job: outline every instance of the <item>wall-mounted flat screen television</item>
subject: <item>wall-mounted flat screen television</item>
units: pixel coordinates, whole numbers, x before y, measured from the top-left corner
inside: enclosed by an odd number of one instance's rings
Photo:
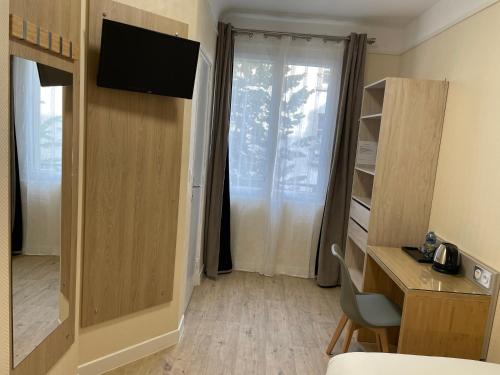
[[[197,42],[125,24],[107,19],[103,19],[101,41],[101,45],[97,85],[101,87],[134,91],[176,97],[191,99],[193,95],[193,91],[200,44]]]

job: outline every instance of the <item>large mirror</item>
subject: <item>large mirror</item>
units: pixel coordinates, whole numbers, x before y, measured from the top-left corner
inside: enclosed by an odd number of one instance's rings
[[[24,359],[69,317],[69,300],[65,267],[69,250],[65,234],[69,229],[65,224],[64,189],[64,156],[66,124],[71,125],[71,94],[72,74],[55,68],[18,57],[11,56],[11,107],[10,114],[11,136],[11,216],[12,234],[11,249],[13,366],[15,367]]]

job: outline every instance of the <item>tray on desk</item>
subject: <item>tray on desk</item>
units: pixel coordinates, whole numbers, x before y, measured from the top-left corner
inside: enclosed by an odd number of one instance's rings
[[[401,249],[416,261],[420,263],[433,263],[433,259],[427,258],[417,249],[419,248],[407,247],[402,247]]]

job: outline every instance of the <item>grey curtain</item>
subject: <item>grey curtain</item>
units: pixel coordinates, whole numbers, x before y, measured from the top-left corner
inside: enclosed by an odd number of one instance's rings
[[[360,116],[363,90],[367,39],[365,34],[360,35],[352,33],[346,43],[344,56],[341,86],[335,138],[329,181],[319,241],[316,268],[318,285],[324,287],[337,286],[340,281],[340,267],[338,262],[331,253],[331,247],[333,243],[339,244],[344,252],[346,239],[349,214],[350,200],[355,162],[359,125],[358,121]]]
[[[215,79],[214,102],[209,156],[207,168],[204,237],[204,262],[206,275],[210,278],[216,278],[219,271],[219,259],[221,248],[221,238],[228,238],[221,232],[230,228],[221,228],[224,193],[224,184],[228,185],[225,177],[228,148],[228,139],[230,115],[234,46],[234,35],[230,24],[219,23],[215,63]]]

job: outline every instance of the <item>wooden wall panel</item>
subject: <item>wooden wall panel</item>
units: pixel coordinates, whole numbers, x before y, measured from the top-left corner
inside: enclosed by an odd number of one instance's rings
[[[61,197],[61,287],[61,291],[68,300],[69,304],[69,316],[25,358],[10,372],[14,375],[31,375],[46,374],[49,370],[62,356],[74,342],[75,332],[76,259],[77,231],[78,184],[79,106],[79,92],[80,88],[79,67],[79,61],[73,63],[32,46],[25,45],[15,40],[10,40],[10,53],[14,55],[68,71],[73,72],[73,87],[64,89],[63,126],[63,153]]]
[[[50,31],[64,36],[74,41],[79,40],[80,34],[80,0],[10,0],[10,13],[24,18]]]
[[[388,78],[386,82],[373,192],[369,229],[368,245],[399,246],[405,245],[418,246],[422,243],[428,228],[445,108],[448,83],[441,81],[429,81],[395,78]]]
[[[88,52],[85,211],[81,324],[85,327],[168,302],[172,300],[176,242],[184,100],[174,98],[96,87],[96,80],[103,13],[107,18],[169,34],[178,34],[187,38],[187,25],[111,1],[90,0]]]
[[[78,61],[70,61],[39,48],[16,40],[11,39],[9,45],[10,54],[58,68],[73,73],[73,89],[65,89],[63,133],[64,141],[62,176],[62,193],[61,264],[62,268],[61,273],[61,291],[69,300],[69,316],[28,355],[21,363],[11,370],[12,375],[28,375],[46,374],[70,347],[74,341],[75,331],[76,248],[77,242],[78,178],[79,174],[78,168],[79,122],[80,65]],[[23,18],[40,26],[45,29],[71,39],[75,44],[80,45],[80,0],[9,0],[9,13]]]
[[[61,249],[60,268],[61,292],[68,301],[70,300],[71,287],[69,282],[71,274],[71,259],[72,231],[69,225],[72,221],[65,221],[61,220]],[[73,158],[73,149],[72,145],[73,135],[72,121],[73,117],[73,87],[63,87],[63,138],[62,157],[63,161],[71,161]],[[71,218],[73,213],[71,201],[73,197],[72,174],[72,162],[62,164],[62,177],[66,180],[62,182],[61,191],[61,196],[62,218]]]

